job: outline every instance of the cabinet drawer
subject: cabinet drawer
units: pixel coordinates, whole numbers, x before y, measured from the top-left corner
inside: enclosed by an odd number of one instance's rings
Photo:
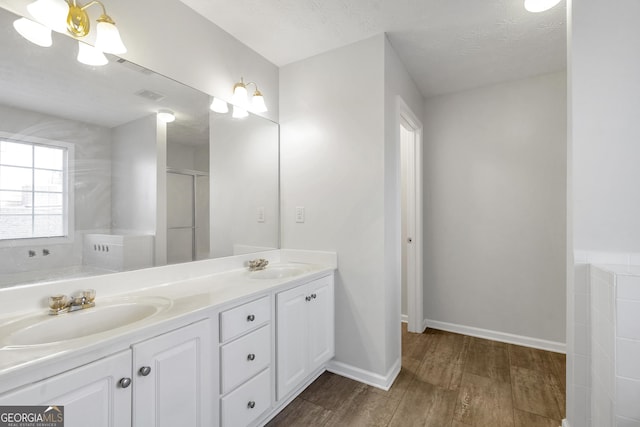
[[[271,315],[270,304],[270,298],[267,296],[223,312],[220,314],[221,342],[225,342],[243,333],[262,325],[270,320]]]
[[[270,365],[271,361],[271,329],[268,324],[255,331],[221,347],[221,393],[225,394],[239,385],[246,380]]]
[[[228,395],[221,399],[222,427],[231,427],[246,426],[253,422],[271,406],[271,370],[267,369]]]

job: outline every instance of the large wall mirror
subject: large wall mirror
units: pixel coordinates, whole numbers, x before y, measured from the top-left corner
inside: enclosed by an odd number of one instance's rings
[[[43,48],[31,43],[14,31],[13,22],[20,17],[0,8],[0,195],[0,287],[105,273],[261,251],[279,247],[279,137],[278,124],[254,115],[241,119],[210,111],[210,96],[115,56],[108,56],[109,64],[97,67],[83,65],[76,60],[78,41],[53,32],[53,47]],[[176,120],[167,124],[157,114],[161,109],[173,112]]]

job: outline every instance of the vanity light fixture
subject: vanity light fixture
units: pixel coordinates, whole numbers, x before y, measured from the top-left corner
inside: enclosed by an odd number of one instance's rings
[[[13,22],[14,29],[23,37],[29,41],[41,47],[48,47],[52,46],[52,40],[51,29],[48,28],[41,24],[26,18],[20,18]]]
[[[77,58],[78,61],[86,65],[95,66],[102,66],[107,64],[108,60],[102,51],[92,46],[81,41],[78,41],[79,47]]]
[[[535,13],[542,12],[550,9],[557,5],[561,0],[524,0],[524,6],[527,11]]]
[[[244,118],[248,116],[248,114],[247,110],[241,107],[234,105],[233,108],[232,117],[235,118]]]
[[[218,98],[214,97],[212,102],[210,106],[210,109],[215,112],[223,114],[228,112],[229,110],[227,102],[224,101]]]
[[[27,6],[27,9],[37,22],[49,30],[48,39],[43,29],[25,22],[30,20],[24,18],[17,20],[14,24],[14,28],[24,37],[30,41],[44,47],[51,46],[50,35],[51,30],[62,33],[66,32],[79,39],[88,35],[91,28],[90,21],[87,9],[94,5],[99,5],[102,9],[102,13],[96,21],[95,51],[88,49],[85,44],[79,41],[78,61],[90,65],[105,65],[108,61],[103,53],[121,54],[126,53],[127,49],[123,43],[114,21],[106,12],[104,4],[97,0],[93,0],[84,5],[80,4],[77,0],[37,0]]]
[[[170,123],[174,121],[175,121],[175,115],[172,110],[164,109],[160,109],[157,114],[157,118],[161,121],[165,123]]]
[[[233,104],[246,110],[250,110],[254,112],[260,113],[268,111],[262,94],[258,89],[256,82],[250,82],[244,83],[242,76],[240,82],[236,83],[233,88],[232,102]],[[249,102],[248,95],[247,86],[252,84],[256,88],[251,98],[251,102]]]

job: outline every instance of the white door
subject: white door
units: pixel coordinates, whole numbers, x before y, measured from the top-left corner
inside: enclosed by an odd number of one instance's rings
[[[194,233],[195,223],[195,208],[194,177],[191,175],[173,172],[167,172],[167,263],[177,263],[190,261],[194,261],[195,241]]]
[[[309,343],[309,370],[312,371],[334,356],[334,315],[333,311],[334,303],[334,299],[332,281],[332,277],[326,277],[310,283],[310,293],[311,299],[308,304],[308,321],[309,329],[308,333]]]
[[[83,366],[4,395],[0,399],[0,405],[31,405],[64,406],[64,427],[124,427],[131,426],[131,398],[132,388],[130,383],[127,387],[122,387],[121,379],[131,379],[131,350],[127,350],[117,354]]]
[[[276,319],[277,336],[277,400],[281,399],[294,389],[306,376],[308,372],[308,351],[307,347],[308,337],[307,314],[309,301],[307,301],[309,287],[305,286],[300,286],[277,294]]]
[[[156,337],[133,346],[134,391],[133,400],[134,409],[133,413],[134,427],[158,427],[195,426],[208,427],[214,423],[212,384],[214,380],[211,366],[213,362],[211,329],[209,321],[205,320]]]
[[[409,332],[421,333],[424,329],[423,303],[422,262],[422,147],[421,143],[422,135],[422,126],[405,104],[401,103],[399,134],[401,161],[401,180],[402,184],[401,199],[401,296],[402,303],[401,310],[407,317]]]

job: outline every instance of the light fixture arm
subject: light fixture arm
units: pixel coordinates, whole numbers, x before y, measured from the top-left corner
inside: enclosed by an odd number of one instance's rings
[[[66,0],[69,5],[69,14],[67,19],[68,29],[70,33],[77,37],[84,37],[90,32],[90,21],[86,9],[94,5],[99,5],[102,10],[102,15],[96,20],[99,22],[106,22],[115,25],[115,22],[107,15],[105,6],[100,0],[93,0],[84,5],[79,5],[77,0]]]

